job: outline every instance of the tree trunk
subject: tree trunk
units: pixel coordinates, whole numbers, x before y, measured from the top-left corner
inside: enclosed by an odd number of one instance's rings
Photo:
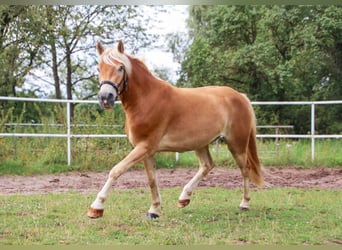
[[[67,98],[68,100],[72,100],[72,70],[71,53],[70,46],[65,40],[66,56],[66,69],[67,71],[66,80]],[[74,103],[71,103],[70,108],[70,115],[72,121],[74,117]]]
[[[56,99],[62,99],[61,91],[60,86],[60,80],[58,72],[58,68],[57,53],[54,37],[50,43],[52,55],[52,65],[53,77],[54,81],[55,95]]]
[[[56,44],[56,40],[55,35],[53,30],[54,24],[55,23],[53,19],[54,18],[53,7],[54,6],[47,6],[46,10],[47,12],[47,18],[49,26],[49,33],[50,37],[48,42],[51,48],[52,60],[52,65],[53,77],[54,81],[55,95],[56,99],[62,99],[61,91],[60,86],[60,80],[58,72],[58,62]]]

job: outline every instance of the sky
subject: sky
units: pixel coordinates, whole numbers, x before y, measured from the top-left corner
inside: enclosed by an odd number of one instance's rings
[[[165,35],[169,33],[186,32],[186,20],[188,17],[188,6],[184,5],[167,5],[167,12],[161,12],[158,17],[161,22],[153,27],[153,32],[157,33],[161,35]],[[149,69],[158,68],[166,68],[173,72],[171,78],[174,83],[178,76],[176,72],[180,70],[180,64],[173,61],[173,56],[171,52],[165,52],[161,50],[156,49],[152,50],[152,52],[149,48],[148,53],[148,57],[144,55],[147,55],[147,51],[142,51],[136,56],[142,57]],[[166,41],[159,41],[162,43],[166,43]]]

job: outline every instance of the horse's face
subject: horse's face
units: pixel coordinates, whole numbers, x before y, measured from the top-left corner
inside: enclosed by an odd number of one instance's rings
[[[99,79],[100,83],[100,89],[98,95],[99,101],[101,106],[105,109],[112,109],[118,96],[120,92],[120,88],[125,77],[124,66],[118,63],[115,67],[111,65],[107,65],[103,62],[102,61],[99,65],[99,69],[100,75]]]
[[[98,95],[98,97],[101,107],[105,109],[110,109],[114,107],[115,101],[120,94],[125,90],[127,82],[127,72],[125,71],[125,67],[123,63],[110,57],[110,55],[106,55],[107,51],[106,52],[99,42],[97,45],[97,49],[101,57],[100,62],[98,66],[99,74],[100,89]],[[123,47],[122,50],[123,53]]]

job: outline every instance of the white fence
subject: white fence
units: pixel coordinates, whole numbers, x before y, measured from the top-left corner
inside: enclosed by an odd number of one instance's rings
[[[7,101],[41,102],[60,103],[65,103],[67,108],[66,111],[66,116],[67,132],[62,134],[38,133],[0,133],[0,138],[1,136],[20,137],[52,137],[67,138],[67,149],[68,165],[72,164],[71,163],[71,138],[124,138],[128,137],[124,134],[71,134],[71,128],[72,126],[70,116],[70,103],[83,103],[94,104],[98,105],[98,101],[82,100],[70,100],[48,99],[28,98],[8,97],[4,97],[0,96],[0,100]],[[342,134],[329,134],[321,135],[315,134],[315,105],[342,104],[342,100],[337,101],[316,101],[310,102],[306,101],[286,102],[252,102],[252,105],[311,105],[311,127],[310,134],[258,134],[257,137],[260,138],[273,138],[277,139],[282,138],[306,138],[311,139],[311,157],[314,161],[315,153],[315,139],[328,138],[342,138]],[[115,103],[120,104],[120,101]]]

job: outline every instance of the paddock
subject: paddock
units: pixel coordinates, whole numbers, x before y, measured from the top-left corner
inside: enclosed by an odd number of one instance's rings
[[[110,193],[117,198],[107,202],[107,212],[116,216],[107,216],[106,220],[90,220],[86,218],[84,208],[92,199],[97,190],[97,186],[87,188],[91,179],[100,184],[108,172],[69,173],[39,176],[0,176],[0,203],[1,207],[0,218],[0,244],[6,248],[6,245],[55,245],[61,246],[72,245],[131,246],[138,249],[142,245],[177,245],[177,248],[187,245],[216,245],[220,244],[237,246],[244,245],[270,245],[275,246],[304,245],[309,246],[318,245],[337,246],[341,244],[342,229],[340,222],[342,216],[340,205],[336,200],[342,200],[341,180],[342,174],[339,168],[316,168],[306,169],[275,167],[269,170],[283,179],[283,184],[279,179],[274,179],[274,188],[254,191],[253,209],[247,212],[238,212],[236,203],[240,198],[240,189],[241,181],[233,181],[240,176],[234,169],[216,168],[213,171],[197,190],[193,198],[192,205],[180,211],[174,204],[181,189],[180,182],[184,181],[195,169],[160,170],[161,192],[164,197],[163,216],[155,221],[147,220],[141,213],[142,208],[147,206],[146,202],[149,198],[149,191],[146,183],[130,183],[126,181],[134,175],[136,180],[145,179],[143,170],[132,170],[123,175]],[[210,185],[211,178],[215,179],[217,186]],[[71,187],[77,183],[81,186],[75,188]],[[166,182],[176,179],[177,183]],[[20,182],[20,187],[14,184]],[[228,181],[230,186],[224,186]],[[177,178],[171,177],[177,174]]]

